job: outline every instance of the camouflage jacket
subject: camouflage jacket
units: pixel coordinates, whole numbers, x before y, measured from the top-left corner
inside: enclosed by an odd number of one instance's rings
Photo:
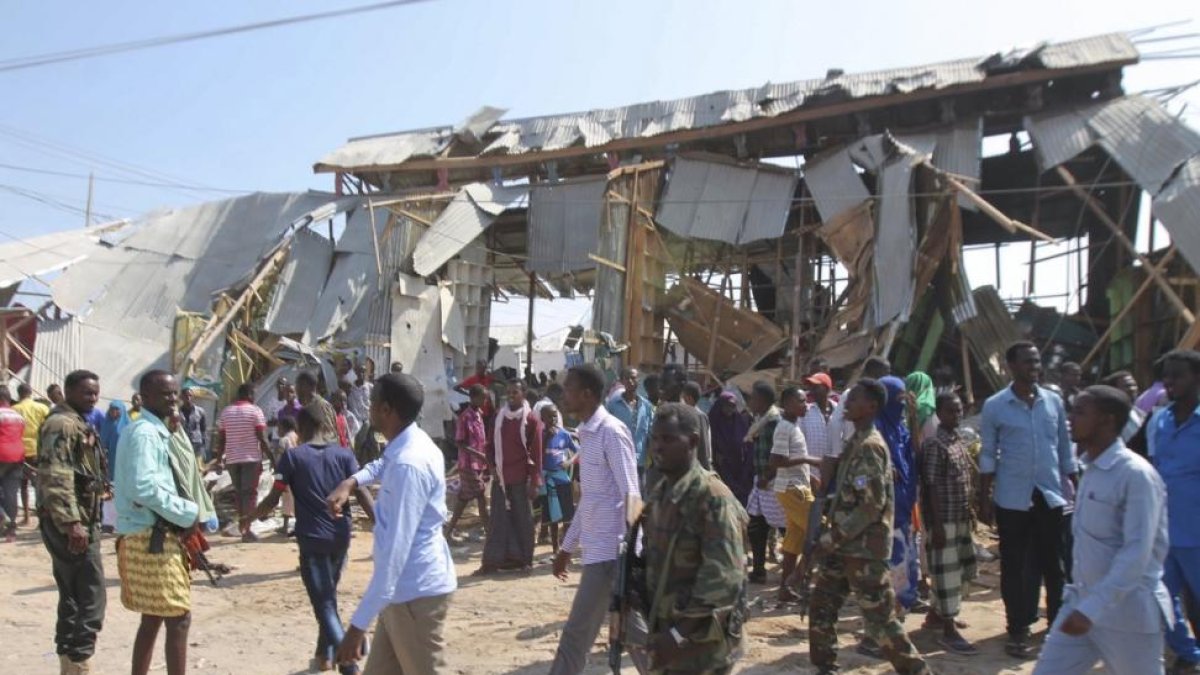
[[[43,424],[39,435],[37,493],[39,513],[47,515],[59,530],[64,530],[67,524],[79,521],[85,528],[98,523],[100,502],[105,492],[105,474],[101,448],[96,434],[80,414],[64,404],[54,408]]]
[[[834,554],[850,557],[885,561],[891,556],[894,493],[890,455],[886,443],[879,432],[873,428],[866,432],[858,430],[847,442],[837,465],[835,492],[830,498],[830,530],[823,538],[832,542]]]
[[[658,634],[675,627],[690,643],[670,668],[700,671],[723,667],[734,662],[740,651],[745,608],[744,535],[749,517],[726,485],[713,473],[694,463],[691,469],[672,484],[670,480],[661,480],[651,493],[644,515],[643,557],[645,561],[646,607],[650,634]]]

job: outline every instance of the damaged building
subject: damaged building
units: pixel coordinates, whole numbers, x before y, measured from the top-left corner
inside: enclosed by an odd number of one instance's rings
[[[1127,35],[1113,34],[934,64],[857,74],[831,70],[821,78],[571,114],[507,120],[503,110],[486,107],[456,125],[352,139],[316,162],[315,172],[333,174],[334,193],[258,194],[154,214],[132,222],[5,245],[9,299],[21,282],[48,274],[49,303],[37,310],[9,309],[7,371],[43,387],[77,365],[95,369],[107,389],[124,389],[147,367],[169,367],[223,395],[234,381],[263,378],[307,362],[329,370],[333,355],[403,365],[425,383],[430,402],[423,423],[437,437],[450,413],[450,384],[488,356],[491,303],[509,296],[592,298],[592,326],[568,339],[588,359],[657,371],[667,361],[681,361],[709,382],[760,376],[795,382],[817,358],[848,375],[870,354],[889,355],[899,371],[952,369],[975,398],[1004,385],[1003,350],[1010,341],[1029,336],[1054,354],[1108,370],[1127,367],[1148,383],[1152,359],[1167,349],[1200,343],[1195,315],[1200,249],[1200,135],[1169,114],[1156,97],[1125,92],[1121,71],[1139,61],[1139,51]],[[1010,307],[993,286],[973,286],[963,247],[1018,245],[1029,250],[1027,303]],[[1037,304],[1038,249],[1054,242],[1074,242],[1070,252],[1082,262],[1076,312],[1069,317]],[[1171,236],[1142,254],[1134,245],[1145,209]]]

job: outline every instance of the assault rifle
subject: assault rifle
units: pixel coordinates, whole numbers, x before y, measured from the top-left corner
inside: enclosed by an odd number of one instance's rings
[[[627,495],[625,506],[627,533],[620,545],[619,550],[617,579],[612,592],[609,609],[609,632],[608,663],[613,675],[620,675],[627,615],[630,610],[630,588],[634,575],[634,565],[637,557],[636,548],[644,503],[636,495]]]

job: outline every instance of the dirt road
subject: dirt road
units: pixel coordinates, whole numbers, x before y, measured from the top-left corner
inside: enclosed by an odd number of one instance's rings
[[[270,675],[306,673],[316,638],[316,627],[298,574],[296,544],[278,534],[254,545],[216,536],[210,558],[237,568],[215,589],[199,574],[193,582],[193,618],[189,655],[192,673]],[[532,574],[479,578],[468,576],[478,564],[480,544],[475,540],[453,546],[461,583],[452,605],[448,630],[450,672],[474,675],[497,673],[541,674],[547,671],[579,577],[562,584],[549,573],[550,548],[538,547],[539,564]],[[0,639],[3,643],[0,672],[18,675],[58,672],[52,637],[57,597],[48,557],[34,528],[21,528],[17,543],[0,546]],[[918,647],[941,674],[1030,673],[1033,663],[1019,663],[1003,654],[1003,614],[997,591],[997,563],[983,564],[983,573],[964,609],[968,638],[978,642],[983,653],[972,658],[946,655],[937,645],[935,634],[918,630],[922,616],[910,616],[906,623]],[[749,674],[809,672],[806,624],[791,612],[772,608],[770,591],[755,586],[756,610],[750,624],[746,654],[735,672]],[[104,675],[128,672],[130,651],[138,619],[120,605],[113,537],[105,537],[104,553],[109,592],[108,613],[95,662],[95,672]],[[370,576],[370,533],[356,533],[341,588],[342,619],[347,619]],[[888,664],[857,655],[853,649],[863,625],[853,608],[843,611],[841,640],[843,673],[890,673]],[[600,636],[586,673],[608,673]],[[154,671],[164,672],[160,642]]]

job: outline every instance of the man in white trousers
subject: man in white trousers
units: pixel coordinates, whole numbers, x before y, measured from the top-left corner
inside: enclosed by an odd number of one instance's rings
[[[1109,386],[1092,386],[1077,395],[1069,416],[1071,435],[1086,466],[1078,487],[1073,525],[1073,582],[1066,587],[1062,607],[1051,629],[1035,669],[1035,675],[1067,675],[1088,673],[1101,659],[1113,675],[1150,675],[1163,673],[1164,621],[1172,615],[1169,597],[1161,579],[1168,546],[1165,486],[1149,463],[1125,447],[1120,435],[1128,418],[1131,402],[1126,394]]]

